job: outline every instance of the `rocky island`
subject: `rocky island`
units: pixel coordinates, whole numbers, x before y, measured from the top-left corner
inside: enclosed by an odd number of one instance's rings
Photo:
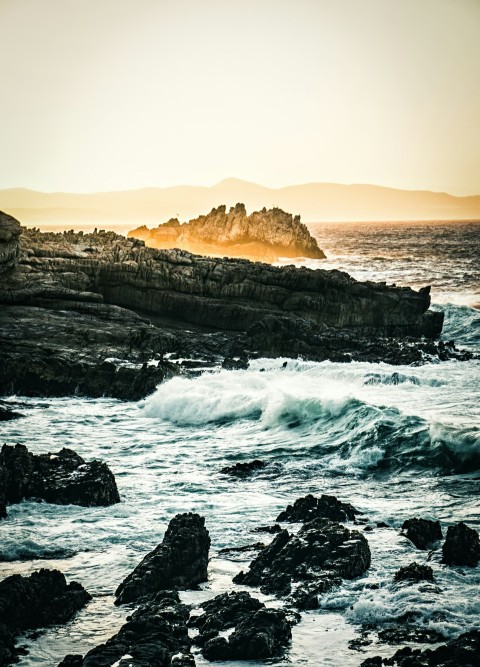
[[[152,392],[160,381],[199,366],[223,364],[226,368],[244,367],[250,357],[299,356],[316,360],[350,361],[354,359],[395,363],[421,362],[429,358],[468,358],[469,354],[457,351],[453,343],[433,342],[442,330],[443,313],[430,311],[429,289],[394,288],[382,283],[360,283],[343,272],[272,266],[240,259],[207,258],[179,250],[159,250],[148,248],[142,240],[102,231],[89,234],[69,232],[51,234],[24,228],[11,216],[0,214],[0,361],[3,371],[0,381],[0,394],[49,395],[104,395],[135,400]],[[188,359],[174,364],[175,358]]]
[[[244,204],[238,203],[227,212],[225,204],[214,209],[208,214],[200,216],[182,224],[176,218],[149,230],[145,225],[129,232],[128,236],[144,240],[147,246],[162,249],[178,248],[194,253],[212,256],[224,256],[259,260],[271,263],[276,261],[281,257],[306,257],[316,259],[324,259],[325,255],[304,224],[300,223],[300,215],[294,216],[278,208],[264,209],[247,214]]]

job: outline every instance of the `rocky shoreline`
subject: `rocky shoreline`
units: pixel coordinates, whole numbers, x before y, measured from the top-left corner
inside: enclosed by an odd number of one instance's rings
[[[58,667],[159,667],[194,667],[196,654],[201,653],[209,662],[224,661],[278,659],[288,651],[292,636],[291,628],[302,620],[302,614],[318,607],[320,599],[344,580],[360,578],[375,562],[366,534],[374,529],[358,509],[329,495],[297,497],[275,520],[292,528],[274,530],[269,544],[255,544],[250,547],[256,553],[247,570],[233,577],[231,589],[196,606],[182,603],[182,591],[197,588],[208,580],[211,539],[203,517],[191,512],[177,515],[171,520],[162,542],[142,560],[117,588],[115,605],[135,605],[134,611],[115,635],[84,655],[68,654]],[[40,569],[29,576],[13,575],[0,582],[0,666],[10,666],[23,651],[16,639],[20,632],[66,622],[92,598],[79,582],[67,584],[62,573],[56,570]],[[360,650],[374,641],[386,645],[430,643],[436,647],[422,651],[405,646],[391,658],[373,657],[361,663],[366,667],[378,665],[457,667],[474,667],[478,665],[479,631],[472,631],[444,644],[442,634],[417,625],[413,610],[411,615],[381,628],[365,626],[359,639],[351,643],[351,650]],[[406,520],[398,538],[414,542],[420,556],[427,545],[431,552],[441,548],[443,566],[475,568],[480,560],[480,540],[478,532],[461,522],[449,527],[444,540],[439,522],[415,518]],[[25,448],[16,447],[2,451],[4,460],[16,454],[17,466],[4,466],[15,483],[24,476],[29,462],[35,466],[35,458],[42,461],[30,475],[36,476],[38,485],[57,491],[48,502],[65,502],[65,482],[57,467],[72,469],[72,460],[82,460],[73,452],[32,457]],[[400,588],[426,582],[427,587],[435,585],[435,570],[425,563],[413,562],[394,573],[393,582]],[[256,597],[258,592],[278,598],[278,604],[266,603]],[[118,492],[112,475],[115,493],[107,502],[118,502]],[[89,481],[77,483],[88,496]],[[55,474],[44,464],[52,460]],[[259,468],[257,460],[252,468],[252,474]],[[244,546],[238,551],[249,552]]]
[[[153,392],[158,383],[173,376],[212,367],[245,368],[252,357],[298,357],[319,361],[383,361],[393,364],[420,364],[429,360],[470,359],[472,353],[456,349],[454,342],[435,341],[442,329],[443,313],[430,311],[429,289],[396,288],[377,283],[360,283],[341,272],[281,267],[235,259],[212,259],[177,250],[155,250],[136,239],[127,239],[112,232],[54,234],[24,229],[11,217],[0,213],[0,362],[3,372],[0,378],[0,395],[53,396],[83,395],[95,397],[106,396],[135,401]]]

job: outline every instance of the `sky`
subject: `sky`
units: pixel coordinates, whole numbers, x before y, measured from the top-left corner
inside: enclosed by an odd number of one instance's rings
[[[366,183],[409,189],[430,189],[459,195],[480,194],[480,0],[0,0],[0,188],[25,187],[39,190],[84,192],[186,184],[211,185],[227,177],[236,177],[273,187],[310,182]]]

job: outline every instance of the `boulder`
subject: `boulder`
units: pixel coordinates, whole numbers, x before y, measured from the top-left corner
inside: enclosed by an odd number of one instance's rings
[[[264,604],[245,591],[222,594],[203,604],[203,613],[199,616],[192,618],[190,624],[199,629],[199,634],[194,638],[194,642],[201,647],[204,657],[211,661],[230,660],[256,660],[280,656],[291,639],[291,623],[283,611],[276,609],[267,609]],[[218,634],[231,628],[235,629],[227,638]]]
[[[343,503],[333,496],[323,495],[319,498],[310,494],[302,498],[297,499],[293,505],[288,505],[286,509],[279,514],[276,521],[283,522],[305,522],[313,519],[320,518],[330,519],[332,521],[354,521],[356,516],[363,513],[354,508],[351,504]]]
[[[170,522],[162,542],[141,561],[131,574],[126,577],[115,593],[117,605],[132,602],[137,602],[143,598],[150,598],[160,591],[172,589],[189,589],[197,587],[199,583],[207,580],[208,557],[210,545],[209,533],[204,524],[204,518],[195,513],[177,514]]]
[[[19,252],[19,239],[21,231],[20,223],[13,217],[1,211],[0,212],[0,274],[4,274],[13,270],[18,262]]]
[[[0,455],[0,502],[4,496],[5,502],[14,503],[30,498],[41,499],[47,502],[61,505],[70,504],[85,506],[107,506],[121,501],[113,474],[105,463],[98,461],[87,462],[72,450],[64,448],[57,453],[34,455],[24,445],[18,444],[14,446],[3,445]]]
[[[283,529],[274,539],[252,562],[247,572],[241,572],[234,578],[234,582],[251,586],[260,586],[260,590],[265,593],[272,593],[283,596],[291,593],[293,587],[297,588],[291,600],[301,608],[312,608],[314,596],[329,589],[343,579],[352,579],[364,573],[370,565],[371,557],[368,542],[362,534],[355,530],[350,530],[339,524],[326,519],[315,519],[304,524],[296,536]]]
[[[480,559],[480,546],[479,533],[462,522],[448,528],[445,542],[442,548],[442,562],[449,565],[468,566],[475,567]]]
[[[24,416],[23,415],[23,414],[15,411],[3,405],[0,405],[0,422],[3,421],[9,421],[17,419]]]
[[[395,581],[409,581],[414,582],[425,581],[429,581],[433,582],[434,579],[432,567],[414,562],[406,566],[400,568],[396,573],[394,577]]]
[[[403,535],[409,539],[418,549],[425,550],[429,549],[433,544],[436,541],[442,538],[442,533],[439,521],[434,521],[415,517],[415,518],[406,520],[403,524],[401,530]]]

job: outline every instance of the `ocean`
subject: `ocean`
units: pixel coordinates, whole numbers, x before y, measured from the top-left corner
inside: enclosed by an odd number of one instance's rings
[[[1,442],[26,444],[35,454],[69,447],[87,459],[104,459],[116,476],[122,503],[106,508],[84,508],[23,501],[10,507],[8,519],[1,523],[0,578],[45,567],[62,569],[68,580],[80,581],[94,599],[66,625],[45,629],[37,638],[21,637],[30,652],[17,663],[24,667],[53,667],[68,653],[83,653],[117,632],[130,610],[113,605],[113,591],[144,555],[160,542],[169,521],[178,512],[195,511],[205,517],[212,543],[209,581],[199,591],[182,593],[182,600],[195,604],[232,588],[231,578],[249,563],[244,554],[220,555],[220,549],[258,542],[257,526],[273,523],[279,511],[306,493],[333,495],[363,511],[373,530],[365,533],[372,552],[372,565],[363,577],[345,583],[320,598],[320,609],[303,613],[301,622],[293,628],[292,646],[278,666],[358,666],[368,655],[390,655],[399,647],[374,642],[355,651],[348,647],[365,626],[388,627],[412,611],[415,625],[438,630],[446,638],[480,626],[480,568],[450,567],[440,564],[441,551],[434,551],[429,561],[435,575],[435,586],[397,585],[392,578],[399,567],[414,561],[425,563],[429,553],[420,551],[398,533],[404,520],[415,516],[441,521],[443,531],[458,520],[480,530],[480,360],[391,367],[385,364],[313,362],[298,359],[254,360],[247,370],[207,372],[193,379],[177,377],[159,386],[154,394],[138,403],[75,397],[55,399],[11,398],[24,401],[24,419],[0,424]],[[430,284],[433,307],[446,311],[443,338],[480,354],[480,223],[321,223],[308,225],[327,255],[327,261],[299,260],[296,264],[341,269],[356,278],[419,288]],[[219,472],[223,466],[257,458],[272,464],[246,480],[231,479]],[[279,606],[278,599],[258,594],[267,604]],[[197,666],[211,664],[196,654]],[[375,528],[378,521],[387,523],[389,528]],[[257,667],[260,663],[236,663]]]

